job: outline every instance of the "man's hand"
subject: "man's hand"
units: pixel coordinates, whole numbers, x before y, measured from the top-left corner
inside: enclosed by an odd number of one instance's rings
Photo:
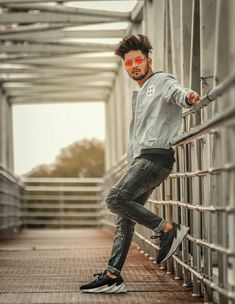
[[[192,105],[196,104],[200,102],[201,98],[199,94],[195,92],[190,92],[186,94],[186,97],[189,103],[193,104]]]

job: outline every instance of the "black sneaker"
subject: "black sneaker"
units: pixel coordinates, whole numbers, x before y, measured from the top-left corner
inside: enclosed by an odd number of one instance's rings
[[[99,275],[98,276],[95,280],[81,286],[80,285],[80,290],[81,292],[92,293],[123,293],[127,292],[127,287],[123,280],[121,276],[119,276],[116,278],[112,278],[106,275],[106,271],[102,272],[104,273],[97,273],[93,275],[95,276]]]
[[[187,234],[189,229],[189,227],[188,227],[174,223],[173,224],[173,229],[169,232],[161,232],[160,241],[160,247],[158,255],[156,260],[158,264],[164,262],[170,258],[175,252]],[[155,238],[155,236],[152,237]]]

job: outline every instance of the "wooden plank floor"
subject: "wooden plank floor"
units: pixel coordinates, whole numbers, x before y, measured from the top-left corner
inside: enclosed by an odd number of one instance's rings
[[[0,242],[0,303],[44,304],[85,303],[93,304],[102,303],[118,303],[123,300],[125,304],[131,303],[135,304],[142,303],[157,303],[178,304],[203,303],[202,299],[192,297],[190,289],[182,286],[182,281],[175,281],[172,276],[166,274],[155,264],[137,250],[135,246],[131,247],[126,263],[122,271],[122,275],[127,284],[129,292],[125,294],[90,294],[80,293],[79,286],[85,282],[93,279],[93,274],[104,270],[111,250],[113,235],[105,230],[89,229],[67,230],[24,230],[18,235],[10,239]]]

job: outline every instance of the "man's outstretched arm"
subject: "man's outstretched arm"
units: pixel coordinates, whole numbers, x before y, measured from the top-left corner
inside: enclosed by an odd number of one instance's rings
[[[164,84],[166,93],[166,97],[169,103],[170,102],[174,102],[180,106],[185,108],[189,108],[194,105],[200,102],[201,99],[199,94],[191,89],[183,86],[180,83],[173,75],[169,74],[165,77]]]

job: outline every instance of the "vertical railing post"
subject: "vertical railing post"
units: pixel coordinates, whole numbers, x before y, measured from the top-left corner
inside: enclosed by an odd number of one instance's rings
[[[191,144],[191,172],[195,172],[201,168],[200,145],[200,140],[194,140]],[[192,205],[201,205],[201,178],[198,176],[193,176],[192,179],[191,195]],[[197,238],[201,238],[201,212],[192,212],[192,225],[191,223],[192,230],[190,233]],[[201,273],[201,247],[193,243],[192,244],[192,267]],[[193,296],[201,296],[201,285],[198,281],[197,277],[193,275]]]

